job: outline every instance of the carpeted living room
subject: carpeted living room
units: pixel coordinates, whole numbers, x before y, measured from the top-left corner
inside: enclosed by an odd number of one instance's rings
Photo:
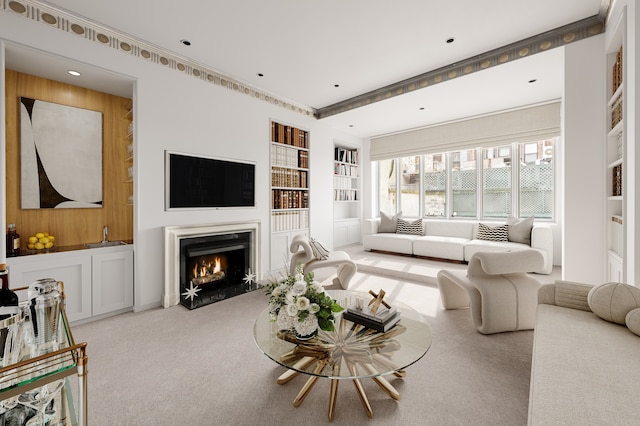
[[[268,298],[263,288],[252,292],[190,311],[181,306],[122,315],[74,327],[74,338],[91,342],[89,387],[92,424],[101,425],[197,424],[244,425],[261,424],[328,424],[329,380],[319,380],[299,408],[291,405],[307,377],[299,377],[282,386],[275,382],[285,369],[266,357],[255,344],[252,330],[258,314],[267,308]],[[434,276],[442,268],[465,269],[465,265],[379,253],[364,252],[360,245],[345,248],[361,267],[378,273],[358,272],[349,284],[349,290],[363,292],[385,290],[389,302],[399,301],[419,312],[432,329],[433,343],[425,356],[406,369],[407,377],[388,379],[401,395],[400,401],[393,400],[371,380],[362,380],[374,417],[370,420],[363,409],[354,387],[349,381],[340,381],[334,424],[439,424],[514,425],[527,423],[529,386],[533,337],[533,330],[484,335],[476,332],[468,309],[444,311]],[[317,270],[317,278],[329,289],[334,289],[335,267]],[[538,275],[542,282],[551,282],[561,274],[557,267],[551,276]],[[407,273],[425,277],[419,283],[407,279]]]
[[[637,177],[639,110],[640,6],[635,0],[512,0],[439,2],[431,0],[325,0],[321,2],[232,0],[166,2],[49,0],[6,0],[0,2],[0,222],[7,244],[0,248],[0,425],[380,425],[633,425],[640,416],[636,395],[640,376],[640,224]]]

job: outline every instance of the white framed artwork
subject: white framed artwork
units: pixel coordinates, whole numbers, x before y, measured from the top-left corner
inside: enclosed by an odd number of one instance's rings
[[[20,101],[21,151],[21,209],[58,208],[102,208],[102,112],[95,111],[22,97]]]

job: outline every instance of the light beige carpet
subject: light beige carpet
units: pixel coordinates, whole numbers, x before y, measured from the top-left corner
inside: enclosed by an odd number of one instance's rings
[[[327,424],[329,381],[320,380],[300,407],[294,408],[291,403],[306,379],[299,377],[285,385],[276,385],[275,380],[285,370],[260,352],[254,341],[252,331],[255,318],[266,307],[267,297],[261,289],[250,293],[190,311],[181,306],[126,314],[74,327],[76,341],[87,341],[89,360],[89,416],[91,425],[306,425]],[[390,380],[401,394],[401,401],[392,400],[370,380],[364,383],[374,414],[374,419],[367,419],[351,381],[340,382],[334,424],[355,425],[525,425],[527,420],[528,395],[533,331],[526,331],[485,336],[475,332],[468,310],[446,311],[441,308],[437,287],[358,272],[350,288],[363,291],[384,289],[390,300],[399,300],[418,310],[432,327],[433,345],[425,357],[407,369],[407,378]],[[330,283],[331,275],[319,273],[318,277]]]

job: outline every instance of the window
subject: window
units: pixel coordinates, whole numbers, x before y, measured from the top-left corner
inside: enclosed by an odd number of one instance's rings
[[[536,142],[516,143],[443,153],[435,153],[378,161],[378,200],[380,210],[390,214],[402,211],[405,217],[505,218],[509,215],[520,217],[534,216],[538,218],[554,219],[554,151],[557,137]]]
[[[520,145],[519,205],[520,217],[534,216],[540,218],[553,218],[554,182],[553,160],[554,154],[554,139],[550,139],[535,143],[525,143]]]
[[[476,150],[467,150],[463,151],[452,152],[450,157],[451,161],[450,168],[451,172],[452,209],[451,216],[456,217],[476,217],[476,192],[477,188],[476,161]]]
[[[414,217],[420,217],[420,162],[421,156],[405,157],[400,159],[401,171],[401,189],[400,202],[398,210],[403,212],[403,216]]]
[[[482,180],[483,184],[482,205],[483,208],[482,213],[482,217],[500,217],[505,218],[511,214],[512,174],[511,163],[512,159],[510,146],[502,146],[493,148],[484,148],[483,153],[483,167]]]
[[[394,215],[396,212],[396,160],[392,159],[378,162],[378,193],[379,209],[387,214]]]
[[[424,156],[424,216],[446,216],[446,156],[443,152],[439,154],[428,154]]]

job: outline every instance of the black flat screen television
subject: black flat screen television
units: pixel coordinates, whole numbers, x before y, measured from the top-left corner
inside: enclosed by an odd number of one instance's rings
[[[166,151],[165,162],[165,169],[166,209],[193,208],[210,208],[255,207],[255,163],[232,160],[227,160]]]

